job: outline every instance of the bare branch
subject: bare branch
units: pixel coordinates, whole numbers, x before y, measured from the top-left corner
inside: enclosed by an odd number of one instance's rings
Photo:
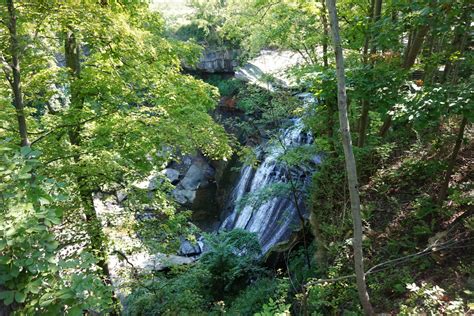
[[[459,240],[453,241],[453,238],[445,242],[440,244],[436,244],[432,245],[421,251],[408,255],[394,259],[388,260],[374,266],[369,269],[365,272],[365,275],[373,274],[384,270],[395,264],[400,264],[408,261],[414,258],[425,256],[437,251],[449,249],[456,249],[464,246],[455,246],[465,242],[474,239],[474,237]],[[337,278],[323,279],[319,279],[308,282],[305,286],[306,288],[310,286],[325,283],[331,283],[339,281],[356,277],[355,273],[350,275],[342,276]]]

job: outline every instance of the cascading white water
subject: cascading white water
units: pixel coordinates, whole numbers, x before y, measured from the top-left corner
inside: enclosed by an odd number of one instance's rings
[[[232,192],[228,202],[230,212],[221,225],[221,229],[229,229],[241,228],[257,234],[264,253],[268,251],[275,244],[288,238],[292,231],[300,225],[300,216],[306,216],[304,204],[304,195],[300,192],[293,196],[293,191],[263,199],[260,203],[254,199],[248,197],[253,195],[259,198],[258,192],[279,184],[291,184],[295,186],[303,186],[309,183],[313,167],[302,164],[288,168],[279,159],[284,153],[298,146],[308,145],[313,142],[313,137],[305,129],[301,118],[291,120],[291,126],[281,131],[277,137],[278,141],[269,142],[259,149],[263,153],[262,163],[255,169],[250,166],[244,166],[241,171],[239,179]],[[319,157],[314,157],[312,163],[319,163]]]

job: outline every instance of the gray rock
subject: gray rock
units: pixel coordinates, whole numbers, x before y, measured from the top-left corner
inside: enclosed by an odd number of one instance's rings
[[[116,190],[116,195],[117,201],[118,203],[122,203],[127,197],[128,195],[126,191],[124,190],[118,190],[117,192]]]
[[[199,187],[201,183],[206,184],[208,182],[205,178],[205,170],[204,170],[199,166],[195,164],[194,164],[187,170],[186,174],[180,183],[180,184],[184,189],[189,190],[197,190]]]
[[[188,205],[192,204],[196,196],[196,191],[183,189],[176,189],[172,191],[172,194],[177,203],[181,204],[182,205]]]
[[[195,70],[211,73],[220,72],[218,73],[226,72],[228,73],[233,72],[238,65],[238,58],[241,51],[234,49],[228,49],[224,48],[218,49],[207,48],[204,51],[199,61],[196,65],[192,66],[184,64],[184,69]]]
[[[190,264],[197,260],[195,259],[197,258],[180,256],[172,255],[156,254],[152,256],[145,262],[144,267],[145,269],[155,271],[160,271],[169,268],[173,266]]]
[[[186,257],[192,256],[196,256],[200,254],[202,252],[201,249],[199,242],[195,244],[191,243],[190,241],[183,238],[182,237],[181,242],[180,248],[178,254],[178,255],[183,256],[188,256]]]
[[[147,189],[148,191],[152,191],[157,189],[158,187],[162,182],[163,181],[162,176],[156,174],[152,174],[145,179],[141,181],[134,183],[133,186],[139,189]]]
[[[177,170],[171,168],[167,168],[162,171],[162,172],[169,180],[172,183],[174,183],[179,180],[180,174],[181,173]]]

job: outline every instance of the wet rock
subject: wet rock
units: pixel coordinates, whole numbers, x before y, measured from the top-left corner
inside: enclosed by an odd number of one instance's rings
[[[190,264],[196,261],[196,258],[192,257],[177,256],[175,255],[156,254],[150,257],[144,264],[144,268],[153,271],[160,271],[168,269],[173,266]]]

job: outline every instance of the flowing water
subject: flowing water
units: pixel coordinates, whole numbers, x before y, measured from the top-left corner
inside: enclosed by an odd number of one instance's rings
[[[310,145],[313,141],[312,135],[305,131],[302,119],[298,118],[290,121],[290,126],[279,131],[275,141],[270,141],[256,149],[262,161],[257,168],[246,166],[242,168],[237,182],[227,203],[227,215],[221,225],[221,229],[231,229],[240,228],[257,234],[264,253],[277,243],[285,240],[291,235],[292,231],[299,227],[301,222],[301,217],[306,217],[305,198],[303,188],[309,184],[315,166],[319,161],[319,156],[314,156],[308,164],[302,162],[296,166],[289,167],[278,159],[285,153],[300,146]],[[276,195],[269,196],[264,193],[276,187]]]

